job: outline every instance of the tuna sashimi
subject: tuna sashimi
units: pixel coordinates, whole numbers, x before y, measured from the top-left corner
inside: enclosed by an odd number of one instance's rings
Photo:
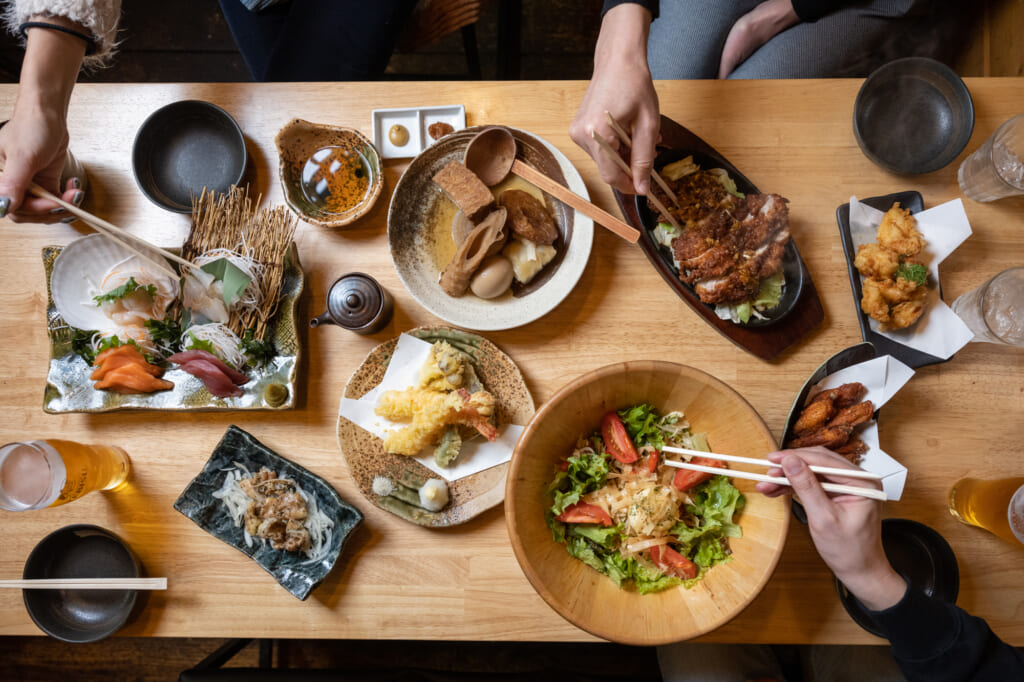
[[[196,358],[179,365],[181,369],[199,378],[210,392],[214,396],[222,398],[242,396],[244,393],[241,388],[235,385],[226,373],[217,365],[203,358]]]
[[[215,366],[230,379],[231,382],[238,385],[243,385],[251,379],[246,375],[237,371],[222,361],[215,355],[206,351],[193,349],[176,353],[170,356],[169,360],[177,364],[182,365],[197,359],[205,360]]]

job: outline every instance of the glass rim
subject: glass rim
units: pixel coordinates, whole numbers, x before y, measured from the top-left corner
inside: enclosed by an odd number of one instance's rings
[[[0,446],[0,452],[11,446],[19,447],[24,447],[30,450],[37,458],[42,460],[46,468],[47,477],[51,480],[54,472],[53,468],[46,453],[41,446],[39,442],[31,441],[16,441]],[[30,501],[18,500],[18,504],[23,504],[25,510],[32,509],[46,498],[51,491],[49,485],[44,488],[36,499]],[[0,458],[0,468],[7,459],[10,454],[10,450]],[[12,498],[5,493],[2,497],[10,499]]]
[[[1016,271],[1024,271],[1024,266],[1014,266],[998,273],[992,277],[982,285],[982,289],[980,293],[980,301],[979,306],[981,314],[981,320],[988,332],[1002,343],[1006,345],[1011,345],[1001,339],[1003,338],[992,329],[988,322],[986,311],[986,304],[988,300],[988,294],[989,288],[996,280],[1009,273]],[[1024,114],[1019,115],[1024,117]]]

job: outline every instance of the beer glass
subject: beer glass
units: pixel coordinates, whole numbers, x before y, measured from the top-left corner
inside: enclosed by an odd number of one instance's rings
[[[0,447],[0,509],[11,511],[23,511],[63,505],[94,491],[115,489],[125,482],[130,468],[129,456],[121,448],[102,445],[85,445],[70,441],[48,439],[11,443]]]
[[[985,529],[1011,543],[1024,544],[1024,477],[1013,477],[995,480],[984,480],[969,478],[962,479],[953,486],[949,494],[949,511],[955,518],[963,523]]]

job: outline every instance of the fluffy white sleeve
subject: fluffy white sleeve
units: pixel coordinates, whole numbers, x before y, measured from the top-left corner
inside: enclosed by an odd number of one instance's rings
[[[121,0],[10,0],[4,14],[5,22],[12,33],[16,33],[20,24],[37,15],[56,16],[65,17],[84,26],[93,37],[97,48],[95,54],[87,58],[88,62],[97,63],[109,55],[115,46],[118,22],[120,17]]]

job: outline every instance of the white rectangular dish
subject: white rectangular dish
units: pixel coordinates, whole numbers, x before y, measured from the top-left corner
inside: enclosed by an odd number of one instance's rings
[[[429,127],[436,123],[445,123],[451,126],[454,132],[466,128],[465,105],[440,106],[384,109],[373,110],[372,117],[373,141],[382,159],[399,158],[413,158],[436,141],[429,135]],[[409,139],[403,146],[394,145],[389,138],[389,132],[394,125],[400,125],[408,131]]]

